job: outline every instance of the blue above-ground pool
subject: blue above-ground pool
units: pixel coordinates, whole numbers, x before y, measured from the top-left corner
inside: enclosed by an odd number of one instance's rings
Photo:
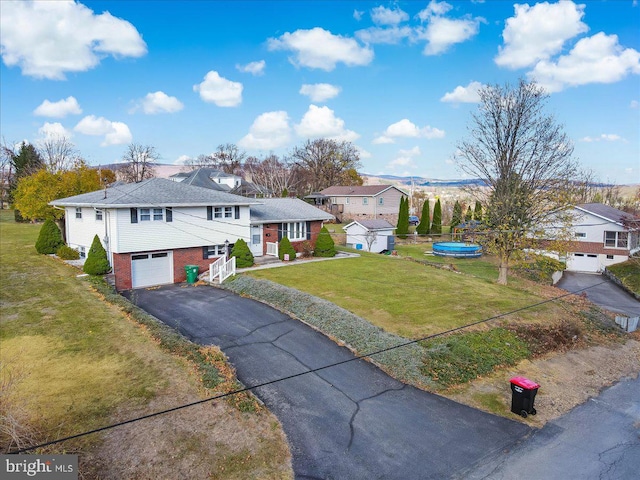
[[[471,243],[453,242],[438,242],[433,244],[433,255],[458,258],[479,258],[482,254],[482,249],[480,245]]]

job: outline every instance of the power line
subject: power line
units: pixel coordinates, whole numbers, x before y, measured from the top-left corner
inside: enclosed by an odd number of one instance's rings
[[[578,294],[589,289],[607,283],[603,282],[570,292],[504,313],[441,332],[405,342],[400,344],[364,354],[354,356],[345,360],[266,382],[239,389],[226,393],[156,412],[80,433],[29,447],[11,451],[10,454],[19,454],[96,433],[166,414],[245,392],[320,371],[390,351],[442,336],[513,314],[559,300],[565,297]]]

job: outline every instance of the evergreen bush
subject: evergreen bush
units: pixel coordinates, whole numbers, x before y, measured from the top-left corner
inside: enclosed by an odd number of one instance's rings
[[[319,257],[334,257],[336,254],[335,245],[334,241],[326,227],[323,226],[316,241],[314,252],[314,256]]]
[[[473,212],[470,205],[469,205],[466,212],[464,220],[465,220],[465,223],[470,221],[473,220]]]
[[[401,197],[397,224],[396,233],[399,238],[406,239],[409,229],[409,214],[408,199],[405,197]]]
[[[433,219],[431,229],[432,234],[438,235],[442,233],[442,215],[441,204],[440,199],[437,199],[434,207],[433,214]]]
[[[450,225],[450,229],[452,233],[457,226],[462,223],[462,207],[458,200],[456,200],[453,209],[452,217]]]
[[[235,243],[232,251],[231,256],[236,258],[236,268],[246,268],[251,267],[254,263],[254,257],[250,250],[250,249],[245,240],[239,238]]]
[[[41,254],[54,254],[60,246],[64,245],[61,232],[53,220],[47,219],[41,228],[38,238],[35,245],[37,252]]]
[[[60,259],[65,260],[77,260],[81,257],[78,251],[66,245],[62,245],[57,249],[56,254]]]
[[[481,203],[478,201],[476,201],[474,209],[474,214],[473,219],[478,221],[482,221],[483,219],[483,209]]]
[[[284,237],[279,241],[278,253],[280,260],[284,260],[285,253],[289,255],[289,260],[296,260],[296,252],[291,243],[288,237]]]
[[[110,267],[106,252],[97,234],[95,235],[86,260],[83,266],[83,271],[90,275],[102,275],[108,273],[110,269]]]
[[[427,198],[423,203],[421,219],[419,224],[416,229],[417,233],[420,235],[425,235],[430,233],[430,222],[431,224],[430,215],[430,210],[429,201]]]

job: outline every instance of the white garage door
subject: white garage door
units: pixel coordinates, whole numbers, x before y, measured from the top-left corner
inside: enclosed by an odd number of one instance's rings
[[[172,252],[155,252],[157,253],[139,254],[131,255],[132,288],[145,287],[155,285],[173,283]]]
[[[567,270],[571,271],[584,272],[591,272],[595,273],[599,271],[600,264],[599,266],[598,256],[595,254],[578,253],[574,253],[569,256],[567,264]]]

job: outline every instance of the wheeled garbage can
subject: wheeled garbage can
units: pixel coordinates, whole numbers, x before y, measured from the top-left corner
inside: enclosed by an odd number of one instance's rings
[[[533,415],[537,413],[534,407],[534,400],[540,385],[524,377],[515,377],[510,379],[512,395],[511,411],[525,418],[530,414]]]
[[[188,283],[191,284],[195,283],[197,280],[199,269],[200,268],[196,265],[186,265],[185,268],[186,274],[186,278]]]

